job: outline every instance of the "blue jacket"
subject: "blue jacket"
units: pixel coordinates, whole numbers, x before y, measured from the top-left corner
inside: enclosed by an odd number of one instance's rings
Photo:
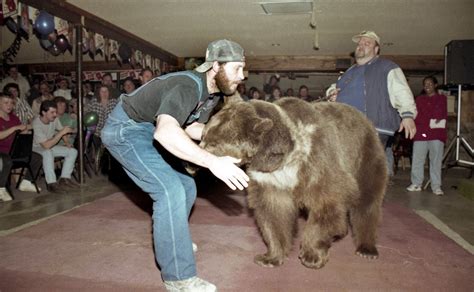
[[[337,99],[340,102],[346,103],[355,107],[364,113],[374,124],[378,132],[382,134],[391,135],[398,129],[401,121],[398,111],[392,106],[388,90],[387,78],[390,71],[399,67],[393,62],[383,58],[377,57],[363,65],[354,65],[345,72],[337,82],[337,88],[340,88]],[[414,116],[410,112],[408,116]]]

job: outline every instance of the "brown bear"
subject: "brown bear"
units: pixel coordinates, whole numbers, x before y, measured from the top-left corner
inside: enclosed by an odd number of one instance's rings
[[[376,247],[376,231],[381,214],[381,206],[387,183],[387,168],[384,151],[373,125],[362,113],[351,107],[340,103],[318,102],[311,103],[295,98],[282,98],[273,103],[258,100],[228,102],[217,114],[212,117],[204,129],[201,146],[215,155],[227,155],[240,158],[250,178],[247,201],[250,208],[254,210],[255,219],[268,250],[265,254],[256,255],[255,263],[268,267],[280,266],[291,249],[293,239],[296,234],[297,221],[300,209],[304,210],[307,217],[302,236],[299,257],[303,265],[310,268],[322,268],[328,260],[328,251],[332,242],[345,236],[350,226],[358,255],[371,259],[379,257]]]

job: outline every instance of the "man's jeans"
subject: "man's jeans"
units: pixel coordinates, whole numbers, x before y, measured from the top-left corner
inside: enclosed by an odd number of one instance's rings
[[[196,275],[196,268],[188,222],[190,212],[196,198],[196,187],[194,179],[188,175],[174,170],[163,158],[153,144],[153,136],[155,128],[152,123],[144,122],[138,123],[128,117],[122,107],[122,102],[119,102],[106,121],[105,125],[101,132],[102,141],[111,154],[120,162],[128,175],[143,191],[149,194],[153,201],[153,236],[156,260],[160,266],[163,280],[168,281],[182,280],[190,278]]]
[[[47,149],[40,147],[33,147],[33,151],[42,155],[43,159],[43,168],[45,175],[45,179],[47,184],[56,183],[56,176],[55,172],[54,161],[55,157],[64,157],[64,161],[61,172],[61,177],[66,178],[71,178],[72,171],[74,170],[74,167],[77,156],[77,149],[71,148],[64,146],[57,145],[49,149]]]

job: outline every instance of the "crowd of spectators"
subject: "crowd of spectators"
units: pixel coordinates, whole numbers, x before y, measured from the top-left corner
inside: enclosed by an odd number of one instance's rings
[[[75,140],[78,132],[77,117],[77,91],[73,82],[65,76],[60,76],[54,80],[44,80],[20,73],[17,65],[9,65],[0,76],[0,201],[8,201],[13,199],[7,187],[9,183],[12,162],[10,158],[12,143],[16,135],[33,133],[32,158],[31,165],[35,176],[43,174],[47,189],[51,192],[60,193],[79,186],[73,177],[74,168],[76,164],[77,152]],[[101,146],[100,131],[106,119],[116,104],[119,97],[122,93],[128,94],[154,77],[151,69],[143,69],[138,79],[126,78],[117,84],[110,73],[106,73],[101,76],[100,82],[83,81],[82,91],[84,114],[92,112],[96,113],[98,118],[97,124],[92,127],[94,144]],[[19,185],[20,191],[36,192],[36,186],[32,183],[33,179],[30,174],[26,174]],[[56,174],[59,170],[60,177],[56,180]]]
[[[245,82],[238,85],[238,91],[241,97],[246,101],[253,99],[265,100],[266,101],[273,102],[283,97],[297,97],[307,101],[314,101],[320,99],[320,97],[312,97],[309,93],[309,87],[303,84],[299,87],[297,92],[295,95],[295,90],[291,87],[283,91],[280,85],[280,77],[277,73],[276,75],[271,75],[268,82],[264,82],[262,88],[260,89],[255,86],[250,87],[247,91]]]
[[[251,99],[258,99],[273,102],[285,96],[296,97],[303,99],[307,101],[314,101],[319,99],[321,97],[312,97],[309,93],[309,88],[304,84],[300,86],[296,95],[294,89],[290,87],[283,91],[280,86],[280,75],[271,75],[268,82],[264,82],[262,88],[260,89],[255,86],[250,87],[247,91],[247,89],[244,81],[236,88],[243,100],[247,101]]]

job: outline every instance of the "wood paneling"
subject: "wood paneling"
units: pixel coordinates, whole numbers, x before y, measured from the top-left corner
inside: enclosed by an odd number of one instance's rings
[[[260,57],[247,57],[245,70],[253,73],[276,72],[337,72],[346,70],[348,67],[347,57],[337,56],[264,56]],[[424,74],[442,73],[444,69],[444,56],[383,56],[396,62],[405,72]],[[74,71],[75,66],[74,62],[61,63],[29,64],[29,72],[53,72]],[[133,69],[130,64],[124,64],[120,67],[116,61],[104,62],[106,61],[95,61],[91,62],[83,62],[83,71],[112,70],[116,71],[119,70]],[[175,70],[184,70],[184,58],[177,58],[176,66],[171,67]]]
[[[246,62],[246,70],[253,72],[278,72],[282,71],[301,72],[334,72],[347,69],[349,64],[347,56],[262,56],[258,57],[247,57]],[[444,69],[444,56],[411,56],[382,56],[393,61],[399,65],[404,71],[417,72],[442,72]]]

